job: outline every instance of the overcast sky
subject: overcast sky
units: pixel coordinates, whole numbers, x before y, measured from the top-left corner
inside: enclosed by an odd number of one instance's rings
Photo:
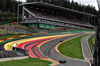
[[[95,6],[96,10],[98,10],[97,0],[73,0],[76,2],[86,5],[90,4],[91,5]]]
[[[91,5],[95,6],[96,10],[98,10],[97,0],[74,0],[76,2],[86,5],[90,4]],[[26,2],[26,0],[21,0],[24,2]],[[71,0],[69,0],[71,1],[73,0]]]

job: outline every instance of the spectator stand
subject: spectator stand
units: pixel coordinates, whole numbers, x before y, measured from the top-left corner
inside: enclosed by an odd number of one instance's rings
[[[40,27],[41,24],[46,25],[51,25],[57,27],[57,26],[69,28],[79,29],[84,30],[89,30],[94,29],[96,28],[89,23],[95,23],[96,18],[97,16],[95,15],[82,12],[71,9],[66,8],[50,4],[46,3],[41,2],[43,3],[37,2],[31,2],[33,3],[29,3],[19,4],[19,6],[23,6],[22,20],[21,24],[23,24],[27,26],[31,25],[29,24],[33,24],[36,26],[30,26],[32,27],[47,29],[47,30],[51,29],[53,30],[57,28],[55,28],[53,29],[49,27],[49,28],[44,27]],[[25,14],[26,12],[27,14],[27,15]]]

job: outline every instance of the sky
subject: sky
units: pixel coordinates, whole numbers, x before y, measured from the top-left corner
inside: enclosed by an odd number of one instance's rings
[[[96,9],[97,11],[98,9],[97,0],[74,0],[74,2],[77,2],[82,4],[87,5],[89,4],[94,6]],[[26,0],[22,0],[24,2],[26,2]],[[71,1],[73,0],[69,0]],[[21,1],[21,0],[20,0],[20,1]]]
[[[98,9],[97,0],[74,0],[74,2],[77,2],[82,4],[87,5],[89,4],[94,6],[96,9],[97,11]],[[69,0],[71,1],[73,0]]]

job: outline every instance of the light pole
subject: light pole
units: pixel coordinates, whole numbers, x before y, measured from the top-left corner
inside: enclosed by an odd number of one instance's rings
[[[17,24],[18,26],[19,18],[19,4],[17,7]]]
[[[97,18],[97,22],[96,29],[97,27],[96,34],[96,38],[95,45],[94,58],[94,66],[100,66],[100,0],[97,0],[98,5],[99,9],[99,12]]]

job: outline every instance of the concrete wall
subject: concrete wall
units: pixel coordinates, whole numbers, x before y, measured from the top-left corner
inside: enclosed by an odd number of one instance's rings
[[[25,56],[21,57],[16,57],[4,58],[0,58],[0,62],[9,61],[16,60],[27,59],[28,57],[29,56]]]

